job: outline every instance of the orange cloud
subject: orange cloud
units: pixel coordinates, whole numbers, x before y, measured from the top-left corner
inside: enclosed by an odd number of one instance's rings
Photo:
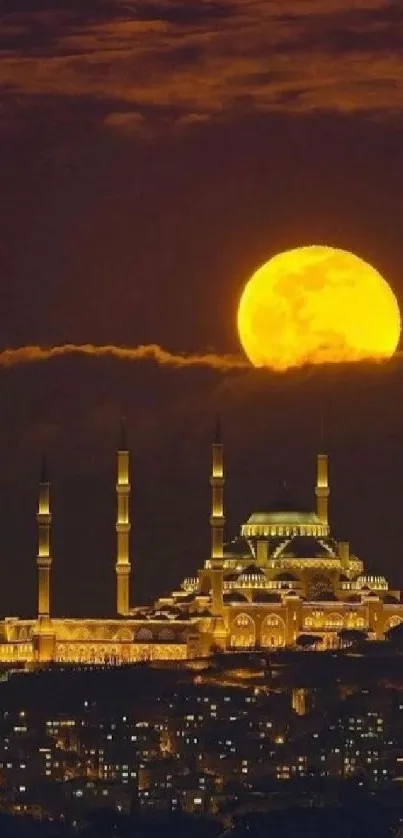
[[[65,344],[51,347],[44,347],[33,345],[7,349],[0,352],[0,367],[10,367],[20,364],[44,361],[54,358],[67,355],[82,355],[96,357],[113,357],[120,360],[133,361],[151,360],[161,365],[179,368],[190,367],[200,367],[209,368],[218,372],[225,372],[233,370],[244,370],[250,368],[250,364],[241,357],[227,354],[221,355],[215,353],[191,354],[187,355],[172,353],[164,349],[157,344],[142,345],[135,347],[125,347],[113,345],[107,345],[99,346],[91,344]]]
[[[143,130],[145,122],[143,115],[139,113],[130,111],[116,111],[108,114],[104,121],[104,124],[110,127],[121,129],[136,133]]]
[[[27,49],[27,38],[32,38],[32,24],[40,14],[23,17],[17,13],[6,15],[4,26],[11,47],[3,51],[0,67],[0,82],[10,90],[43,96],[89,97],[111,109],[103,120],[109,127],[132,133],[142,129],[140,113],[176,111],[171,123],[185,126],[200,121],[225,118],[244,101],[259,111],[273,110],[310,112],[316,110],[395,112],[403,100],[403,6],[381,0],[252,0],[179,2],[115,1],[97,16],[83,12],[81,26],[77,27],[66,2],[60,1],[61,7],[52,21],[40,20],[49,38],[38,48]],[[135,110],[126,115],[126,108]]]

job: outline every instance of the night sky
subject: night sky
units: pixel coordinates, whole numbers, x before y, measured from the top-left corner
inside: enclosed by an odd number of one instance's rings
[[[399,0],[240,0],[213,2],[199,0],[0,0],[0,193],[1,349],[34,344],[49,346],[66,342],[123,345],[156,344],[173,353],[239,353],[235,321],[238,298],[246,279],[262,262],[283,249],[317,242],[345,248],[368,260],[388,279],[403,308],[403,3]],[[256,508],[268,506],[284,479],[304,506],[313,496],[316,454],[322,422],[331,459],[331,514],[336,536],[347,539],[372,572],[388,573],[395,585],[403,585],[403,369],[400,357],[387,364],[307,369],[278,375],[256,370],[224,372],[197,368],[173,369],[148,361],[67,357],[0,370],[0,613],[35,613],[36,495],[41,451],[48,451],[53,487],[53,603],[56,614],[111,614],[114,604],[115,450],[121,414],[126,416],[132,454],[133,602],[148,600],[193,574],[208,554],[210,440],[216,411],[222,413],[228,477],[226,499],[229,534]]]

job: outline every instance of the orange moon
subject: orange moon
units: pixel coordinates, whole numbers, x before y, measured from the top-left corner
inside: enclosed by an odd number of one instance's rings
[[[239,336],[246,355],[254,366],[282,370],[302,365],[353,362],[368,359],[380,360],[390,358],[398,346],[401,328],[401,317],[396,297],[386,281],[375,268],[350,252],[325,246],[314,245],[290,250],[276,255],[256,271],[246,285],[240,300],[237,319]]]

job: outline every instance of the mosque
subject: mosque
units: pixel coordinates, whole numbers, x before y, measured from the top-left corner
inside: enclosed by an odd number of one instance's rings
[[[391,590],[384,576],[366,575],[363,563],[351,550],[348,541],[337,541],[331,534],[328,517],[329,494],[328,456],[323,453],[317,455],[316,502],[312,510],[302,509],[287,500],[254,512],[241,527],[238,536],[224,544],[224,460],[221,433],[218,425],[212,446],[211,491],[211,550],[197,576],[184,579],[180,589],[146,607],[130,607],[130,458],[124,427],[117,452],[116,589],[116,615],[112,618],[62,618],[51,613],[50,585],[52,564],[50,531],[51,525],[50,484],[45,460],[42,467],[38,496],[37,615],[31,619],[8,617],[0,621],[0,663],[33,665],[49,662],[116,664],[152,660],[184,660],[208,655],[217,650],[230,651],[245,649],[268,650],[294,646],[301,634],[315,635],[318,649],[337,647],[341,629],[361,629],[374,639],[382,639],[389,628],[403,621],[403,608],[399,591]]]

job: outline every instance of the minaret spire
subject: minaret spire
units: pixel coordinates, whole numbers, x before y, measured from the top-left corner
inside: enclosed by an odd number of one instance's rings
[[[123,415],[121,418],[120,429],[119,443],[118,450],[124,451],[128,451],[127,436],[126,419]]]
[[[324,453],[318,453],[317,458],[317,478],[315,491],[317,502],[317,514],[323,525],[326,527],[328,526],[328,508],[330,489],[329,490],[328,471],[328,455]]]
[[[116,486],[117,500],[117,519],[116,523],[117,543],[116,568],[117,584],[117,613],[124,616],[129,615],[130,587],[130,574],[131,568],[129,550],[130,522],[130,511],[129,507],[130,493],[130,456],[127,442],[126,425],[125,421],[122,417],[117,458],[117,482]]]
[[[42,456],[41,462],[40,479],[40,483],[43,484],[49,484],[49,474],[48,463],[46,454],[43,453]]]
[[[49,621],[50,613],[50,573],[52,562],[50,551],[50,527],[51,523],[50,502],[50,486],[47,459],[43,454],[41,465],[37,513],[38,535],[37,571],[38,579],[38,619],[42,618]]]
[[[219,414],[216,415],[215,426],[213,444],[217,444],[218,445],[222,444],[222,435],[221,422],[221,418]]]

